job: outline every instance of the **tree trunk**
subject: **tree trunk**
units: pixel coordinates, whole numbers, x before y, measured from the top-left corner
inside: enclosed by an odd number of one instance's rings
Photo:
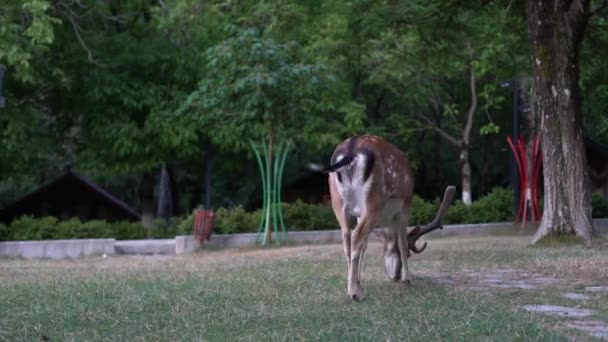
[[[462,202],[467,206],[472,204],[471,176],[471,170],[469,158],[469,153],[468,148],[464,147],[460,151],[459,162],[461,171],[462,189]]]
[[[215,159],[215,153],[212,146],[210,144],[205,155],[205,164],[206,166],[204,187],[205,197],[205,207],[208,211],[212,209],[211,202],[211,182],[212,176],[213,166]]]
[[[144,173],[140,184],[139,193],[140,200],[141,212],[142,225],[148,229],[148,237],[151,237],[151,230],[154,224],[154,218],[155,200],[154,196],[155,180],[155,175],[153,171],[149,171]]]
[[[162,218],[168,223],[170,219],[174,214],[173,187],[173,185],[169,173],[167,165],[163,164],[161,168],[159,186],[158,203],[156,216],[159,218]]]
[[[535,243],[548,234],[576,234],[582,238],[586,245],[590,245],[592,232],[590,191],[587,185],[586,158],[583,137],[580,91],[578,81],[578,55],[589,13],[589,0],[572,1],[560,0],[536,0],[527,2],[526,7],[531,46],[533,51],[534,73],[537,111],[541,118],[541,129],[544,176],[544,209],[542,221],[531,243]]]
[[[471,102],[468,111],[466,124],[463,132],[463,136],[460,145],[460,149],[459,164],[461,169],[462,185],[462,200],[465,205],[468,206],[472,204],[471,173],[470,161],[469,156],[469,151],[471,139],[471,134],[474,117],[477,107],[476,75],[473,67],[471,64],[469,73],[470,75],[469,83],[471,98]],[[470,43],[469,45],[469,51],[470,49]],[[472,57],[472,51],[471,53],[471,59]]]

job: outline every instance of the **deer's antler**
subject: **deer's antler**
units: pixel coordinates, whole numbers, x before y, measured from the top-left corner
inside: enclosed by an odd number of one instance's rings
[[[425,250],[427,243],[425,242],[423,246],[419,249],[416,245],[417,240],[422,236],[434,230],[438,229],[442,229],[441,221],[447,209],[452,202],[454,198],[456,190],[454,186],[448,186],[445,191],[443,199],[438,211],[433,221],[421,228],[419,225],[407,234],[408,246],[408,257],[411,256],[410,250],[415,253],[418,254]]]

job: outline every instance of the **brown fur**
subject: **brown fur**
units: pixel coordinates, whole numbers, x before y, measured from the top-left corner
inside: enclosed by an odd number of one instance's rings
[[[407,265],[408,247],[406,231],[413,194],[414,179],[412,170],[408,161],[403,153],[385,140],[380,137],[371,135],[364,135],[353,142],[350,138],[338,145],[334,153],[334,158],[338,155],[356,154],[362,151],[372,152],[374,159],[374,163],[371,172],[371,185],[365,199],[365,209],[358,219],[358,223],[352,233],[348,223],[350,214],[346,210],[344,201],[338,190],[338,179],[337,172],[330,173],[329,184],[332,206],[342,232],[343,246],[348,265],[348,293],[354,300],[359,301],[364,299],[365,295],[360,283],[360,276],[361,266],[369,235],[378,224],[388,221],[389,229],[385,237],[385,266],[389,277],[393,280],[400,280],[407,283],[411,283],[411,276]],[[397,200],[401,207],[397,214],[392,217],[383,217],[383,213],[390,200]],[[350,176],[345,172],[342,177]]]

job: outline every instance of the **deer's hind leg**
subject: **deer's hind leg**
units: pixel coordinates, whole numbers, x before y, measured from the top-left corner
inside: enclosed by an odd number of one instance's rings
[[[384,242],[384,256],[385,270],[387,275],[391,280],[396,281],[400,280],[401,276],[401,270],[402,266],[401,255],[398,240],[398,228],[396,223],[390,223],[387,228],[385,235]]]
[[[400,280],[405,283],[410,284],[412,283],[412,276],[409,270],[408,263],[409,248],[407,239],[408,227],[410,212],[409,208],[407,208],[399,215],[397,219],[398,225],[397,232],[398,242],[398,246],[400,251],[401,263],[401,273],[400,271],[401,278]]]

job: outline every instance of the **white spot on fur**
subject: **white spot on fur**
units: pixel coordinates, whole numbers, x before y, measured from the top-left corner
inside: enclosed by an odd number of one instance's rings
[[[567,98],[570,98],[571,93],[569,89],[565,88],[567,89],[564,89],[564,92]]]
[[[536,57],[535,61],[538,67],[539,66],[541,65],[541,60],[537,58]]]
[[[556,88],[553,84],[551,87],[551,92],[552,90],[553,97],[557,97],[558,93]]]

